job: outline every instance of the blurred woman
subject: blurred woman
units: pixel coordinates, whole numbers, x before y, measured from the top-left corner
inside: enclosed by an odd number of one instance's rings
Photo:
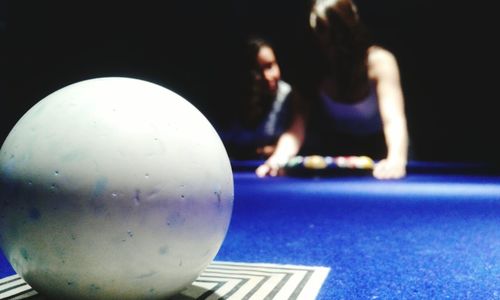
[[[317,0],[312,7],[310,15],[310,25],[324,59],[324,69],[315,87],[315,95],[294,118],[290,129],[281,136],[277,144],[277,149],[269,159],[255,171],[258,176],[277,175],[278,169],[300,150],[305,150],[315,154],[335,155],[366,155],[378,160],[372,173],[375,177],[381,179],[395,179],[405,176],[408,151],[408,137],[403,95],[397,62],[393,54],[384,48],[370,43],[354,3],[350,0]]]
[[[266,158],[273,153],[277,140],[289,126],[291,121],[291,101],[292,89],[290,85],[281,79],[281,71],[273,48],[270,43],[261,38],[253,38],[247,41],[246,50],[246,73],[242,97],[238,106],[238,110],[234,112],[236,117],[229,130],[225,131],[222,136],[232,158]]]

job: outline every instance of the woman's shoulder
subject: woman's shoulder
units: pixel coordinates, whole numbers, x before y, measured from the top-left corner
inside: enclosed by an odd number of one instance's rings
[[[368,63],[376,62],[381,61],[395,60],[395,57],[393,53],[386,49],[382,47],[377,45],[374,45],[368,48]]]
[[[378,78],[384,74],[395,72],[398,72],[398,67],[397,63],[396,58],[393,53],[386,49],[382,47],[378,46],[371,46],[368,50],[368,54],[367,58],[369,77],[373,79]]]
[[[371,67],[376,67],[382,65],[392,64],[396,64],[396,58],[393,53],[386,49],[382,47],[378,46],[371,46],[368,50],[368,57],[367,55],[368,62],[368,66]]]
[[[292,86],[287,82],[283,80],[279,80],[278,83],[278,92],[277,90],[278,95],[281,94],[286,96],[287,95],[292,91]]]

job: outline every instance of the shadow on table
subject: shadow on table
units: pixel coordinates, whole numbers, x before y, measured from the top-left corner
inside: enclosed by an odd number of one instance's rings
[[[227,299],[219,295],[213,290],[209,290],[205,288],[193,285],[191,285],[180,293],[174,296],[164,299],[167,300],[186,300],[205,299],[210,296],[215,296],[215,298],[222,300]],[[42,295],[38,294],[30,296],[30,293],[26,293],[24,297],[20,295],[14,298],[17,300],[64,300],[59,298],[48,298]],[[12,298],[7,298],[10,299]]]

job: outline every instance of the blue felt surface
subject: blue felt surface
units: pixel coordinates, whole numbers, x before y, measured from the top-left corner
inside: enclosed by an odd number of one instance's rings
[[[325,266],[330,267],[331,271],[319,295],[320,299],[500,299],[500,176],[489,176],[426,174],[411,174],[403,180],[391,181],[378,181],[370,177],[302,178],[256,178],[252,172],[235,172],[235,206],[228,234],[216,258],[220,260]],[[8,264],[0,255],[0,278],[13,273]]]
[[[258,179],[251,173],[236,173],[235,178],[235,204],[232,222],[226,239],[217,257],[221,260],[318,265],[331,267],[331,272],[321,291],[319,299],[500,299],[500,177],[423,175],[408,176],[405,180],[384,182],[367,177],[362,178],[297,179],[289,178],[274,178]]]
[[[14,271],[7,260],[3,254],[3,253],[0,249],[0,279],[7,276],[14,274]]]

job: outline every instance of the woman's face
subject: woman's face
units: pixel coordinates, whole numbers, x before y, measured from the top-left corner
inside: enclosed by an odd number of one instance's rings
[[[278,87],[278,82],[281,77],[280,69],[273,51],[270,47],[266,46],[262,46],[257,55],[257,62],[260,68],[262,78],[270,92],[275,93]]]

